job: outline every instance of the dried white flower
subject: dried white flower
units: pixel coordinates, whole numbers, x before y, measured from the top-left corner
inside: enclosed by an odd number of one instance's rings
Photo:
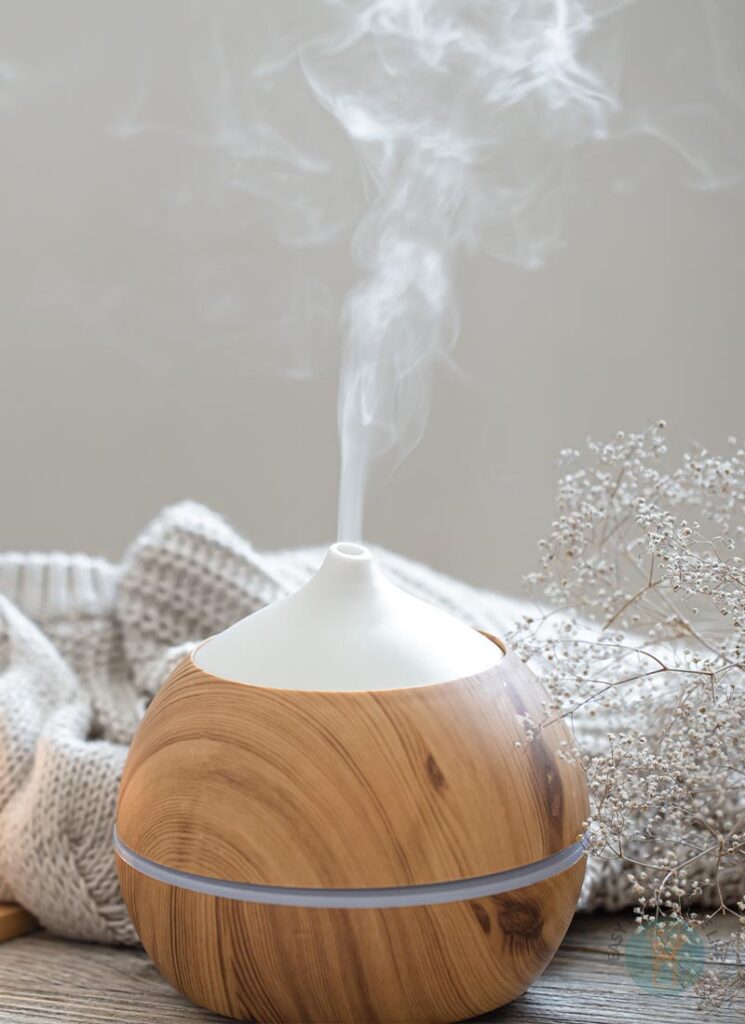
[[[608,444],[588,443],[589,461],[572,450],[561,453],[564,472],[558,487],[558,514],[548,538],[540,543],[541,564],[527,581],[544,609],[522,622],[510,640],[541,677],[551,696],[543,723],[528,723],[532,734],[560,715],[573,725],[582,717],[584,742],[564,754],[578,758],[586,770],[591,791],[593,849],[597,855],[620,859],[638,898],[637,915],[641,923],[673,918],[701,926],[693,907],[703,903],[742,930],[745,829],[745,449],[732,437],[726,456],[697,448],[669,466],[663,421],[641,433],[620,433]]]

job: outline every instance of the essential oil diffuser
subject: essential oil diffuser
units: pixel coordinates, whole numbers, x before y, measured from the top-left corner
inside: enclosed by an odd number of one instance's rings
[[[582,829],[588,806],[583,773],[558,753],[568,731],[557,721],[526,741],[521,715],[541,716],[543,691],[529,669],[500,643],[401,591],[381,575],[366,548],[336,543],[316,576],[296,594],[252,615],[205,642],[173,672],[149,708],[132,744],[120,791],[115,841],[122,894],[147,952],[168,980],[194,1002],[230,1017],[271,1022],[435,1022],[460,1020],[504,1004],[524,991],[549,962],[572,919],[584,871]]]

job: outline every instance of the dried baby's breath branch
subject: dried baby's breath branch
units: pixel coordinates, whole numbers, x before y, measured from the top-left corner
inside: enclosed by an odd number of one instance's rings
[[[741,951],[745,926],[745,559],[745,450],[731,437],[727,454],[717,455],[699,447],[673,462],[668,452],[663,422],[638,434],[618,434],[610,444],[589,443],[585,457],[574,451],[562,452],[563,473],[558,486],[558,515],[541,546],[541,565],[527,580],[540,604],[537,613],[520,624],[511,640],[545,682],[549,696],[541,721],[524,720],[527,739],[560,716],[571,724],[575,744],[561,755],[581,760],[591,789],[593,851],[614,861],[619,881],[635,899],[640,923],[665,919],[701,929],[716,914],[740,923],[731,948]],[[699,986],[715,1002],[713,976]],[[728,991],[736,990],[729,971]]]

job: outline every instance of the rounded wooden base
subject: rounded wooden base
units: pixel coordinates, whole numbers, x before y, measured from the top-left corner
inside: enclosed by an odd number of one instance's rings
[[[117,866],[124,899],[146,951],[169,982],[196,1004],[236,1019],[270,1022],[382,1022],[458,1022],[502,1005],[520,995],[545,968],[563,939],[574,912],[584,873],[584,858],[566,871],[544,881],[503,894],[468,901],[386,909],[326,909],[268,905],[225,899],[177,888],[140,873],[117,857]]]

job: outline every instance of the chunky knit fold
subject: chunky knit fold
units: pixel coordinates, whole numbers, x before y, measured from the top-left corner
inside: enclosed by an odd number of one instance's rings
[[[111,615],[114,608],[118,568],[103,559],[80,554],[51,553],[47,554],[35,553],[25,554],[10,552],[0,554],[0,592],[28,617],[37,622],[48,622],[57,618],[78,615]]]

